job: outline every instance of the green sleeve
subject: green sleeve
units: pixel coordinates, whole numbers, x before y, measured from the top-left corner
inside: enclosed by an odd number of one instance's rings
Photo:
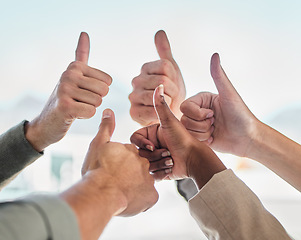
[[[9,130],[1,135],[0,136],[0,188],[7,183],[7,182],[28,165],[30,164],[44,154],[40,153],[34,150],[30,143],[26,140],[24,132],[24,126],[28,121],[24,121]]]
[[[27,239],[34,240],[67,240],[65,239],[79,240],[80,236],[78,226],[75,215],[69,206],[61,199],[57,196],[43,195],[33,195],[23,199],[10,202],[0,203],[0,239],[11,240]]]

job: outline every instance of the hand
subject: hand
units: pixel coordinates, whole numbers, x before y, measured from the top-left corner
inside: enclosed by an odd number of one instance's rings
[[[154,186],[154,178],[149,173],[149,164],[148,160],[139,156],[137,148],[132,144],[123,144],[109,141],[114,131],[115,123],[114,113],[110,109],[106,109],[103,113],[103,117],[102,122],[99,128],[99,132],[91,143],[82,168],[82,174],[85,175],[89,170],[100,169],[110,177],[110,184],[121,191],[125,197],[126,201],[126,208],[118,215],[125,216],[132,216],[146,210],[154,205],[158,199],[158,194]]]
[[[186,128],[190,133],[201,141],[207,140],[207,141],[212,148],[217,151],[231,153],[243,157],[247,155],[248,148],[254,137],[256,125],[259,122],[245,104],[227,77],[220,64],[219,54],[213,54],[211,61],[211,74],[219,94],[214,94],[206,92],[202,92],[188,99],[181,104],[181,110],[183,114],[181,121]]]
[[[185,98],[186,92],[184,82],[179,67],[173,58],[169,42],[165,32],[162,29],[155,34],[155,44],[161,60],[145,63],[142,67],[140,75],[136,77],[132,80],[133,92],[128,96],[131,103],[130,115],[137,122],[144,126],[147,126],[158,122],[158,120],[153,105],[153,93],[155,88],[160,84],[164,84],[165,88],[166,100],[172,111],[179,119],[182,114],[179,109],[180,105]]]
[[[190,135],[183,125],[179,122],[170,110],[164,98],[164,94],[163,85],[161,85],[154,91],[154,104],[160,123],[140,129],[131,136],[131,142],[135,143],[140,149],[140,155],[147,157],[151,162],[151,168],[154,163],[158,166],[161,164],[162,168],[153,172],[154,179],[180,179],[188,177],[194,178],[200,188],[216,173],[225,169],[225,167],[211,149]],[[161,160],[159,155],[155,151],[162,148],[168,149],[175,165],[167,172],[164,165],[165,159]],[[148,150],[150,145],[154,150],[153,152]]]
[[[25,129],[26,133],[26,137],[36,150],[40,152],[44,150],[44,148],[58,141],[64,137],[71,125],[75,119],[91,118],[95,113],[97,107],[101,105],[103,97],[107,95],[112,80],[109,75],[97,69],[88,66],[89,50],[90,46],[89,37],[85,32],[81,33],[76,51],[76,61],[71,63],[62,75],[60,80],[49,99],[40,115],[28,124]]]

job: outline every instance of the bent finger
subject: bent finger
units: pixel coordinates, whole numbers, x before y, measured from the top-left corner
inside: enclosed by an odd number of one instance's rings
[[[185,127],[187,129],[193,130],[199,132],[207,132],[213,124],[215,119],[213,117],[211,118],[200,121],[197,121],[190,118],[184,115],[181,117],[181,121],[182,123]]]
[[[142,157],[147,158],[150,162],[160,160],[163,158],[169,157],[171,156],[170,152],[166,149],[154,149],[154,151],[145,150],[143,149],[139,149],[139,155]]]
[[[158,171],[160,170],[164,170],[170,168],[172,168],[174,164],[172,158],[168,157],[170,158],[166,158],[159,160],[151,162],[150,163],[149,171],[152,172]]]

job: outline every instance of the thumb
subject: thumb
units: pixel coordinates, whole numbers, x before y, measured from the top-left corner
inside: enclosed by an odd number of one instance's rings
[[[86,64],[88,64],[89,53],[90,49],[90,44],[89,35],[85,32],[81,32],[78,42],[78,43],[75,54],[76,55],[75,60],[78,61],[82,62]]]
[[[98,132],[96,136],[93,140],[93,142],[97,141],[97,145],[105,144],[105,143],[109,142],[113,134],[115,127],[115,119],[114,112],[110,109],[105,109],[103,112],[101,125],[100,123]]]
[[[238,94],[222,68],[220,64],[220,59],[219,54],[216,53],[212,55],[210,68],[211,74],[212,77],[214,81],[218,91],[220,95],[226,96],[228,97],[232,95],[238,95]]]
[[[174,61],[171,50],[170,44],[167,37],[166,33],[162,30],[161,30],[157,32],[155,36],[155,43],[157,51],[159,55],[160,59],[165,59],[170,60],[173,64],[174,62]]]
[[[170,109],[166,102],[164,98],[164,88],[163,84],[161,84],[155,89],[153,97],[153,103],[155,107],[156,112],[162,128],[165,129],[165,128],[169,128],[173,125],[178,123],[179,122]]]

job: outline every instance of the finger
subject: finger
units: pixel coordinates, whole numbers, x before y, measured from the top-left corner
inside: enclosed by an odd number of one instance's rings
[[[158,122],[158,119],[155,110],[153,106],[146,106],[139,104],[137,104],[132,102],[130,109],[130,114],[133,120],[139,123],[143,126],[147,126]]]
[[[96,94],[90,91],[83,89],[78,88],[73,86],[69,86],[69,89],[65,90],[70,97],[71,98],[77,102],[81,102],[80,103],[92,105],[93,107],[97,107],[101,105],[102,99],[102,97],[98,94]]]
[[[170,157],[171,156],[170,152],[166,149],[154,149],[154,151],[145,150],[140,148],[139,151],[139,155],[142,157],[147,158],[150,162],[160,160],[164,158]]]
[[[155,36],[155,42],[156,48],[160,58],[162,59],[166,59],[171,61],[174,62],[174,61],[171,50],[170,44],[166,34],[165,31],[161,30],[157,32]]]
[[[163,85],[159,85],[155,90],[153,99],[156,112],[160,122],[162,128],[166,128],[177,127],[179,123],[179,122],[171,111],[166,102],[164,98],[164,87]]]
[[[203,105],[200,99],[198,103],[195,103],[195,102],[188,99],[181,104],[180,109],[183,114],[188,117],[194,120],[199,121],[205,120],[205,119],[213,117],[214,113],[211,109],[203,108],[202,109]]]
[[[157,170],[162,170],[170,168],[174,167],[173,166],[173,160],[170,158],[165,158],[163,159],[151,162],[150,163],[149,171],[152,172],[159,171]]]
[[[147,106],[149,106],[153,107],[153,96],[154,90],[139,90],[135,91],[135,90],[129,95],[129,99],[131,103]],[[171,98],[167,95],[165,96],[167,104],[170,105],[171,101]]]
[[[102,121],[99,127],[99,130],[96,136],[93,141],[94,142],[95,142],[98,144],[104,144],[110,141],[111,138],[113,134],[115,127],[115,119],[114,112],[110,109],[106,109],[103,111],[102,120]]]
[[[96,108],[93,106],[89,104],[84,103],[75,101],[74,100],[69,98],[61,101],[62,107],[61,107],[64,111],[68,117],[71,117],[71,119],[88,119],[94,116],[96,112]]]
[[[89,53],[90,49],[90,42],[88,34],[86,32],[82,32],[80,35],[78,42],[77,48],[76,51],[76,56],[75,60],[78,61],[82,62],[86,64],[88,64]]]
[[[81,62],[75,61],[76,62],[72,62],[68,67],[68,70],[71,70],[75,72],[79,72],[86,77],[93,78],[97,80],[101,81],[105,83],[109,86],[111,85],[112,81],[112,77],[106,73],[100,70],[86,65]]]
[[[212,55],[210,68],[211,72],[211,75],[214,81],[218,91],[221,96],[225,96],[229,97],[234,96],[238,96],[238,94],[237,92],[228,78],[225,73],[220,64],[220,58],[218,54],[216,53]]]
[[[166,180],[170,180],[169,174],[173,173],[172,172],[172,168],[168,168],[166,169],[153,172],[152,173],[153,178],[157,181]]]
[[[98,81],[97,79],[85,77],[83,75],[82,78],[77,81],[77,85],[80,89],[84,89],[99,95],[102,97],[106,96],[107,95],[109,90],[109,86],[105,83],[102,81]]]
[[[185,127],[186,129],[195,131],[203,133],[209,131],[210,128],[214,122],[214,118],[207,119],[199,121],[194,120],[184,115],[181,118],[181,122]]]
[[[203,133],[204,132],[200,132],[192,130],[187,129],[190,134],[194,137],[200,141],[209,141],[210,144],[213,141],[212,134],[214,130],[214,126],[211,126],[209,130],[208,131]]]
[[[155,146],[149,139],[147,139],[148,134],[147,129],[147,127],[144,128],[140,129],[133,133],[130,139],[131,143],[135,144],[137,146],[142,149],[147,149],[154,152]]]
[[[169,60],[165,59],[161,59],[153,62],[149,62],[144,64],[141,69],[141,73],[144,73],[150,75],[164,75],[171,79],[172,79],[176,78],[177,74],[174,64]]]
[[[154,91],[156,87],[160,85],[161,84],[163,84],[165,88],[165,94],[173,98],[173,97],[177,96],[179,91],[177,86],[176,85],[169,77],[162,75],[148,75],[142,74],[137,77],[136,77],[132,80],[132,84],[134,89],[150,90]]]

